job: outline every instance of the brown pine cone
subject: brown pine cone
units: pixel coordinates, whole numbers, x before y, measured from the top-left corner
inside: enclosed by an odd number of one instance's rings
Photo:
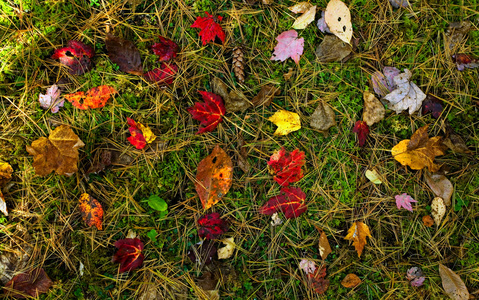
[[[244,62],[244,57],[242,49],[239,47],[235,47],[233,50],[233,62],[232,60],[233,69],[234,73],[237,78],[238,82],[242,84],[244,83],[245,78],[244,67],[245,69]]]

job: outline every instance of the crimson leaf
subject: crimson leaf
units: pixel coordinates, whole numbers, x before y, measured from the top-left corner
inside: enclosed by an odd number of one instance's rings
[[[29,297],[38,297],[39,294],[46,293],[53,284],[52,280],[51,280],[42,268],[36,268],[38,269],[33,269],[28,272],[18,274],[14,277],[5,285],[4,290],[6,296],[12,296],[21,299]]]
[[[287,186],[291,183],[299,181],[303,176],[301,168],[305,162],[305,153],[296,149],[290,153],[286,152],[285,148],[281,148],[281,149],[273,154],[270,158],[268,164],[270,168],[274,174],[274,180],[283,186]]]
[[[159,36],[160,41],[159,43],[155,43],[152,45],[152,49],[155,55],[159,56],[159,62],[168,61],[176,57],[179,50],[179,48],[177,44],[171,40],[163,37]]]
[[[353,127],[353,132],[357,134],[358,138],[359,146],[362,147],[364,146],[368,135],[369,135],[369,126],[365,123],[367,122],[361,121],[360,120],[356,122],[354,128]]]
[[[218,37],[224,44],[225,38],[225,33],[221,26],[217,22],[222,20],[222,16],[216,16],[218,17],[212,15],[207,12],[204,13],[208,16],[206,17],[198,17],[195,21],[191,26],[191,28],[197,28],[201,29],[199,34],[202,40],[203,46],[210,42],[215,40],[215,37]]]
[[[56,50],[55,51],[51,58],[54,59],[59,59],[60,63],[70,68],[69,69],[69,73],[73,75],[81,75],[90,70],[92,65],[91,66],[91,59],[95,53],[92,47],[84,44],[78,41],[68,41],[67,46]]]
[[[423,102],[423,106],[422,113],[426,114],[430,112],[433,117],[437,119],[441,115],[443,108],[443,104],[441,100],[434,96],[430,94],[428,94],[426,98]]]
[[[144,257],[142,251],[144,248],[144,244],[137,238],[128,238],[119,240],[114,243],[115,247],[119,249],[117,251],[113,257],[113,262],[120,263],[120,268],[119,272],[122,273],[127,271],[131,271],[139,267],[143,263]]]
[[[281,189],[280,195],[270,198],[266,204],[260,208],[260,214],[272,215],[279,210],[282,211],[287,219],[295,218],[307,211],[307,207],[304,203],[306,195],[300,188],[290,188],[286,187]]]
[[[155,83],[159,85],[167,85],[172,84],[175,78],[176,73],[178,72],[178,68],[176,64],[174,64],[162,63],[160,67],[161,68],[156,68],[143,74],[144,77],[149,81]]]
[[[204,91],[197,91],[203,96],[204,103],[196,102],[193,107],[188,108],[188,112],[192,115],[193,118],[199,121],[201,125],[206,127],[200,127],[197,134],[213,131],[222,120],[222,118],[225,114],[226,110],[223,101],[221,97],[213,93]]]
[[[197,234],[202,238],[209,239],[216,239],[228,230],[228,225],[226,221],[220,218],[220,213],[211,213],[201,217],[198,221],[198,225],[201,226]]]

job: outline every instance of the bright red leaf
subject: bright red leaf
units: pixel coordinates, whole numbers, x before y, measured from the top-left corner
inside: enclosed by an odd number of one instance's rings
[[[433,117],[437,119],[441,115],[443,108],[443,104],[441,100],[434,96],[430,94],[428,94],[426,98],[423,102],[422,104],[423,106],[422,111],[423,115],[428,113],[430,112]]]
[[[144,258],[142,251],[144,248],[144,244],[137,238],[128,238],[119,240],[114,243],[115,247],[119,249],[117,251],[113,257],[113,262],[120,263],[120,268],[119,272],[122,273],[127,271],[131,271],[137,268],[142,265]]]
[[[179,50],[179,48],[177,44],[173,41],[169,39],[159,36],[160,41],[159,43],[155,43],[152,45],[152,49],[154,53],[154,54],[158,56],[160,62],[167,61],[168,61],[176,57]]]
[[[359,146],[362,147],[364,146],[368,135],[369,135],[369,126],[363,121],[357,121],[353,129],[353,132],[357,134],[358,138]]]
[[[296,149],[292,153],[287,152],[283,147],[272,155],[268,164],[274,175],[274,180],[283,186],[287,186],[291,183],[299,181],[303,176],[302,169],[301,169],[305,162],[305,153]]]
[[[14,277],[5,285],[4,290],[5,295],[21,299],[28,298],[32,297],[37,298],[40,294],[47,293],[53,282],[48,276],[42,268],[36,268],[38,269],[33,269],[28,272],[18,274]]]
[[[260,213],[267,215],[272,215],[279,210],[283,212],[288,220],[289,219],[298,217],[302,214],[307,211],[307,207],[304,202],[305,202],[306,194],[299,188],[288,188],[286,187],[281,189],[280,195],[272,197],[268,201],[264,206],[260,208]]]
[[[152,143],[156,138],[156,137],[148,126],[143,125],[142,123],[136,122],[132,118],[127,118],[127,124],[130,126],[129,129],[131,136],[126,139],[131,142],[130,143],[138,149],[143,149],[148,143]]]
[[[69,72],[73,75],[81,75],[90,70],[91,68],[91,58],[95,55],[93,48],[78,41],[68,41],[67,46],[56,50],[55,51],[51,58],[54,59],[59,59],[60,63],[70,68]]]
[[[196,102],[193,107],[188,108],[188,112],[192,114],[193,118],[199,121],[201,125],[197,133],[198,134],[206,132],[210,132],[214,130],[221,121],[226,112],[225,107],[223,101],[221,97],[213,93],[204,91],[197,91],[203,96],[204,103]]]
[[[221,26],[217,22],[223,19],[221,16],[215,16],[211,15],[207,12],[204,13],[208,16],[206,17],[198,17],[195,21],[191,26],[191,28],[197,28],[201,29],[199,34],[202,40],[203,46],[210,42],[215,40],[215,37],[218,37],[224,44],[225,38],[225,33]]]
[[[216,239],[220,237],[224,233],[228,230],[228,225],[226,221],[220,218],[220,213],[211,213],[202,217],[198,220],[198,224],[201,228],[198,230],[198,234],[201,238],[210,239]]]
[[[160,67],[161,68],[156,68],[143,74],[143,75],[148,81],[161,85],[167,85],[172,84],[178,71],[178,68],[176,64],[174,64],[162,63]]]
[[[71,94],[64,95],[65,99],[72,103],[72,105],[80,109],[91,109],[104,107],[113,94],[118,92],[112,87],[105,85],[101,86],[95,87],[85,92],[82,91]]]

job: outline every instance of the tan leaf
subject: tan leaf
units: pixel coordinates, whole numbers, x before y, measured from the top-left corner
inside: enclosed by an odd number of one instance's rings
[[[432,174],[428,172],[424,172],[424,177],[426,182],[431,189],[435,196],[443,199],[445,206],[451,206],[451,198],[453,194],[454,190],[454,186],[444,175],[436,174]]]
[[[431,206],[431,212],[435,222],[437,226],[440,226],[440,224],[446,212],[446,207],[442,198],[438,197],[437,197],[433,199]]]
[[[457,300],[465,300],[469,299],[469,293],[466,286],[460,277],[455,272],[443,265],[439,263],[439,273],[441,277],[443,287],[445,291],[452,299]]]
[[[280,135],[280,136],[289,134],[291,132],[301,129],[301,124],[299,115],[297,113],[291,112],[284,110],[279,110],[272,116],[268,120],[272,122],[278,127],[273,135]]]
[[[366,90],[363,94],[364,103],[363,120],[368,124],[366,125],[371,126],[376,123],[384,119],[385,113],[385,109],[383,105],[373,94]]]
[[[322,259],[325,260],[330,253],[332,252],[329,242],[325,233],[323,230],[317,227],[316,226],[317,229],[320,233],[319,245],[318,246],[320,253]]]
[[[313,5],[311,3],[307,2],[300,2],[295,5],[288,8],[291,12],[298,14],[299,13],[304,13],[310,9]]]
[[[265,85],[263,86],[262,86],[260,91],[251,101],[255,107],[262,105],[267,106],[269,106],[274,98],[274,97],[279,95],[280,93],[280,89],[275,86],[271,85]]]
[[[350,12],[347,6],[342,1],[338,0],[330,0],[326,7],[325,14],[325,21],[329,28],[330,32],[338,37],[345,42],[349,44],[351,40],[353,33],[352,28],[351,17]]]
[[[61,125],[51,132],[49,138],[42,137],[32,143],[31,146],[26,146],[26,149],[29,154],[34,156],[33,166],[37,175],[41,176],[45,176],[49,174],[53,171],[60,175],[71,176],[78,170],[77,166],[79,158],[78,148],[84,147],[84,144],[69,126]]]
[[[0,161],[0,187],[4,185],[10,181],[12,176],[13,170],[13,169],[10,164],[9,164],[6,162]]]
[[[218,254],[218,259],[225,259],[229,258],[233,255],[236,245],[232,236],[231,238],[227,238],[222,240],[222,243],[226,245],[218,250],[217,252]]]
[[[308,25],[314,21],[316,13],[316,6],[311,6],[308,10],[295,20],[294,25],[293,23],[292,28],[297,29],[305,29]]]
[[[228,93],[228,88],[226,84],[220,79],[216,77],[214,77],[211,82],[213,93],[220,95],[223,99],[225,103],[225,108],[228,113],[239,112],[237,111],[243,112],[247,109],[252,106],[252,105],[244,94],[238,91],[232,90]]]
[[[322,63],[332,62],[337,61],[341,61],[347,57],[352,51],[352,48],[350,44],[346,43],[336,36],[332,35],[326,35],[323,40],[318,46],[315,53],[318,59]]]
[[[357,286],[362,282],[360,278],[356,275],[352,273],[350,273],[342,280],[341,285],[347,288],[353,288]]]
[[[455,153],[470,154],[474,153],[467,147],[467,146],[465,142],[461,136],[457,134],[454,130],[450,125],[446,125],[445,133],[446,131],[446,136],[443,141],[444,144]]]
[[[319,102],[318,106],[314,112],[311,116],[310,126],[318,130],[322,131],[326,131],[331,127],[336,125],[335,116],[334,110],[327,104],[321,101],[322,102]]]
[[[353,223],[353,224],[348,231],[347,235],[344,239],[352,241],[358,254],[358,257],[360,257],[364,248],[367,243],[366,237],[372,237],[370,233],[369,228],[367,225],[360,221],[357,222]]]

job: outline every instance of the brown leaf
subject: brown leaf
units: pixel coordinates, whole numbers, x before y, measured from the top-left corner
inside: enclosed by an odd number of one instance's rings
[[[275,96],[277,96],[281,93],[279,88],[272,85],[264,85],[263,87],[262,85],[260,92],[253,98],[251,102],[252,102],[254,107],[261,106],[261,105],[268,106],[270,105]]]
[[[317,47],[316,51],[316,55],[318,59],[321,63],[325,63],[329,62],[340,61],[347,57],[351,53],[352,49],[351,45],[347,44],[337,37],[333,35],[326,35],[323,40],[321,44]]]
[[[334,110],[327,104],[322,101],[320,101],[317,108],[311,116],[310,126],[318,130],[326,132],[331,127],[336,125],[335,116]]]
[[[216,289],[219,279],[214,273],[210,272],[204,272],[202,276],[196,278],[197,283],[196,284],[204,290],[207,291]]]
[[[26,146],[26,149],[29,154],[34,156],[33,166],[37,175],[41,176],[45,176],[49,174],[53,171],[60,175],[71,176],[78,170],[77,166],[79,158],[78,148],[84,147],[84,144],[68,125],[61,125],[51,132],[49,138],[42,137],[32,143],[31,146]]]
[[[446,206],[451,206],[451,198],[454,191],[454,187],[450,181],[443,175],[437,174],[432,174],[428,172],[424,172],[424,177],[426,182],[433,192],[435,196],[442,198]]]
[[[136,46],[130,41],[114,36],[110,34],[107,34],[105,41],[106,46],[110,60],[114,63],[118,65],[121,71],[129,73],[135,75],[142,75],[143,71],[140,54]]]
[[[251,104],[244,94],[238,91],[232,90],[228,93],[228,88],[226,84],[220,79],[216,77],[214,77],[211,82],[213,93],[220,95],[223,99],[225,103],[225,107],[227,112],[231,113],[240,111],[243,112],[251,106]]]
[[[196,178],[195,187],[205,210],[218,202],[229,190],[232,184],[233,168],[232,161],[225,151],[221,149],[219,145],[217,145],[209,156],[205,158],[199,163]]]
[[[80,210],[82,217],[85,222],[89,227],[96,226],[98,230],[102,230],[103,213],[103,209],[101,204],[95,199],[87,193],[83,193],[80,198],[79,201],[80,206]]]
[[[443,265],[439,263],[439,273],[441,277],[443,287],[445,291],[452,299],[457,300],[465,300],[469,299],[469,293],[466,286],[460,277],[455,272]]]
[[[362,282],[360,278],[357,275],[350,273],[342,280],[341,285],[347,288],[353,288],[357,286]]]
[[[238,145],[239,153],[237,153],[237,164],[240,169],[244,172],[246,173],[251,169],[251,165],[249,163],[247,159],[248,156],[248,152],[245,146],[245,142],[241,133],[238,136]]]
[[[5,295],[17,298],[22,299],[29,297],[37,297],[41,294],[48,292],[53,283],[51,280],[42,268],[37,268],[25,273],[18,274],[10,281],[5,285],[4,290]]]
[[[104,170],[104,169],[112,164],[112,151],[110,150],[102,150],[99,156],[94,158],[94,163],[91,164],[89,168],[86,172],[86,176],[92,173],[97,174]]]
[[[326,292],[330,284],[328,279],[320,278],[314,278],[314,276],[311,280],[311,286],[314,291],[320,295]]]
[[[425,217],[424,215],[422,219],[424,226],[428,227],[432,227],[434,225],[434,221],[432,217],[430,215],[426,215]]]
[[[319,244],[318,246],[320,253],[322,259],[325,260],[327,257],[332,251],[328,240],[326,235],[324,231],[318,227],[315,228],[320,232]]]
[[[461,136],[457,134],[454,130],[450,125],[446,125],[446,137],[443,139],[443,143],[450,149],[454,152],[458,153],[467,154],[472,154],[472,152],[467,146],[465,142]]]
[[[0,187],[4,185],[10,181],[13,171],[13,167],[12,169],[11,165],[6,162],[0,161]]]
[[[363,94],[364,103],[363,120],[369,127],[385,118],[385,109],[383,105],[373,94],[366,90]]]

